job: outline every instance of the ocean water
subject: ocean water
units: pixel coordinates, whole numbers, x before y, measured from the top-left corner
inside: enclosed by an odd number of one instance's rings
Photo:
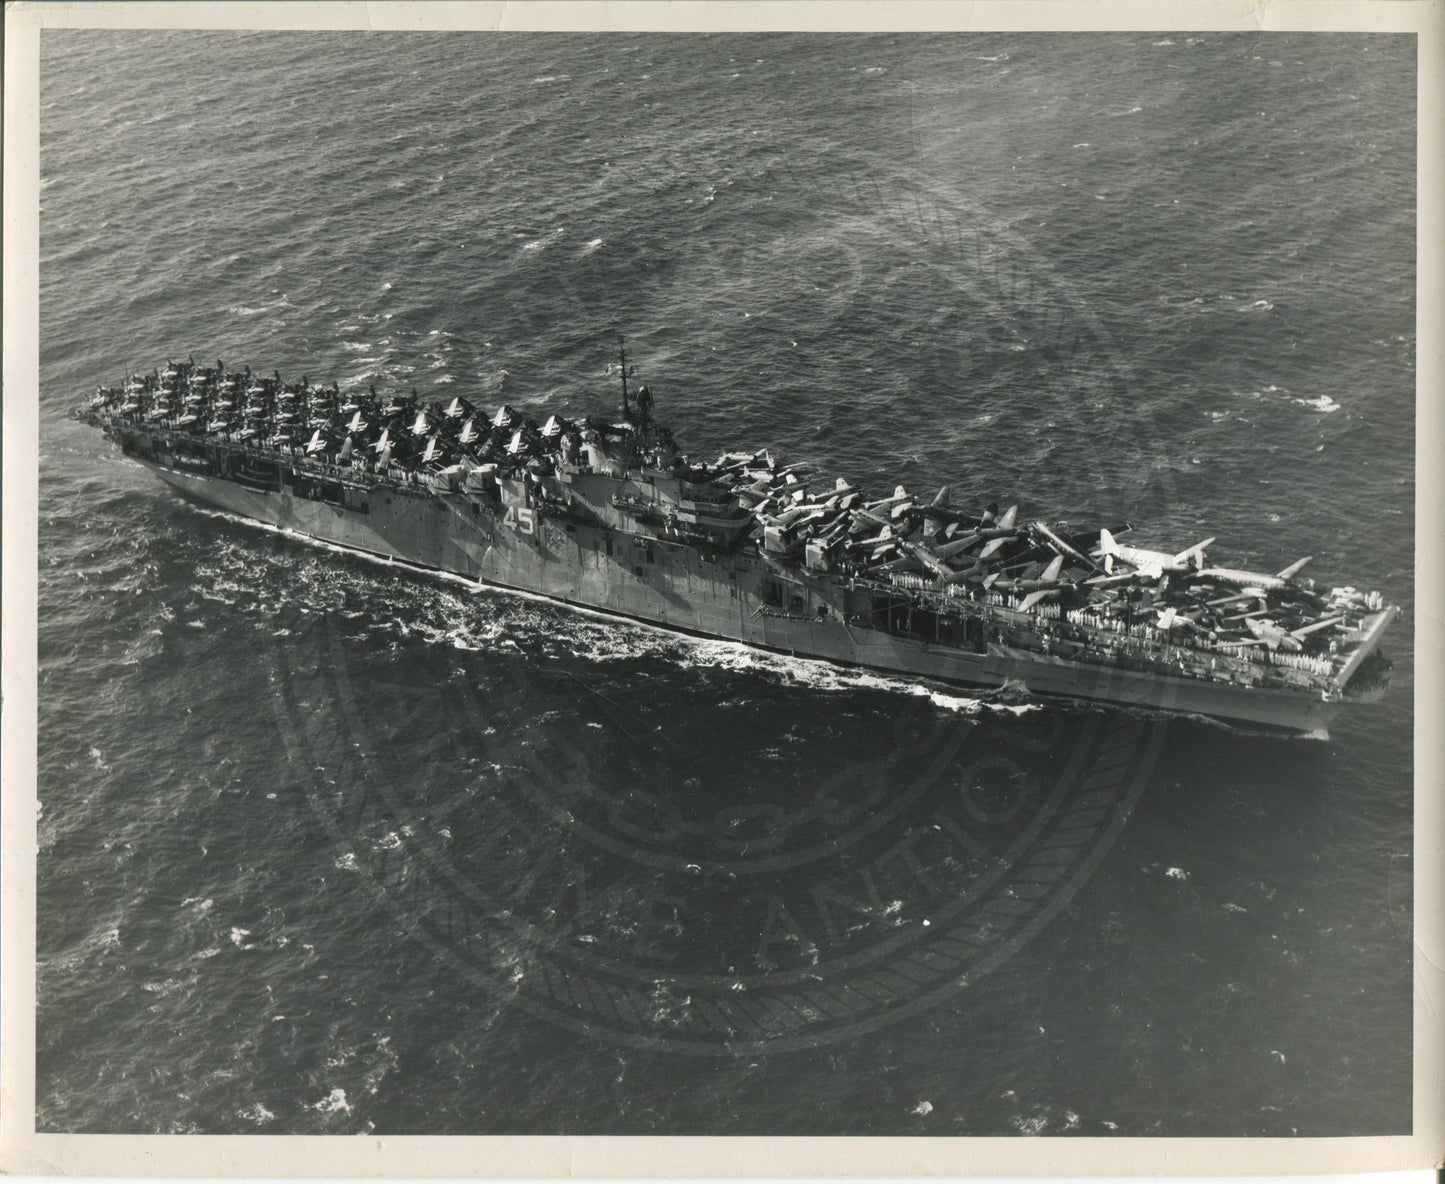
[[[37,1125],[50,1132],[1317,1135],[1402,1133],[1410,1126],[1415,77],[1412,37],[1326,35],[411,35],[46,31],[42,54]],[[1396,670],[1386,703],[1341,716],[1326,739],[1279,739],[1210,723],[943,690],[672,635],[321,548],[184,503],[67,413],[96,387],[174,356],[536,410],[610,407],[618,334],[688,452],[768,445],[874,488],[950,486],[957,505],[1016,502],[1048,519],[1130,521],[1137,543],[1177,549],[1214,534],[1216,560],[1275,570],[1307,554],[1317,579],[1378,589],[1405,610],[1387,642]]]

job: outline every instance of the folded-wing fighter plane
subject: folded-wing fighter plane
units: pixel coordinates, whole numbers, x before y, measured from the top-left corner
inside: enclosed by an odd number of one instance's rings
[[[989,529],[996,529],[999,533],[989,542],[985,546],[980,553],[980,559],[987,559],[1001,548],[1008,537],[1012,536],[1017,518],[1018,506],[1012,504],[997,521],[996,526]]]

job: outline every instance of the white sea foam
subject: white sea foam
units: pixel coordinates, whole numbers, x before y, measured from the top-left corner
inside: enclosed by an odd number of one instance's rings
[[[461,650],[522,649],[515,639],[520,624],[532,641],[543,643],[554,637],[571,655],[595,661],[628,661],[647,656],[664,657],[682,666],[756,672],[823,692],[877,690],[928,698],[937,707],[963,714],[994,712],[1016,715],[1042,710],[1041,704],[996,701],[990,698],[824,661],[776,654],[733,641],[697,638],[656,624],[627,620],[581,606],[563,605],[547,597],[525,591],[477,584],[463,576],[417,568],[402,561],[357,552],[282,528],[256,522],[225,511],[196,507],[203,514],[289,536],[323,549],[357,557],[386,568],[402,567],[430,580],[462,587],[481,597],[553,607],[575,618],[570,628],[555,634],[556,621],[544,622],[532,612],[479,622],[456,620],[461,604],[445,605],[444,625],[425,620],[396,623],[403,636],[413,636]],[[593,622],[604,623],[608,628],[598,630]]]
[[[336,1088],[331,1090],[327,1097],[313,1104],[310,1108],[322,1113],[335,1113],[340,1112],[351,1113],[351,1107],[347,1100],[344,1089]]]
[[[539,250],[562,237],[565,233],[565,227],[559,226],[547,234],[539,238],[524,242],[521,249],[530,251]]]

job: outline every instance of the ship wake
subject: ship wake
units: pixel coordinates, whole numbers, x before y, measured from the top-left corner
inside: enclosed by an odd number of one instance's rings
[[[193,504],[191,508],[203,515],[252,530],[261,530],[304,544],[309,548],[357,558],[377,569],[397,569],[438,586],[466,591],[466,597],[448,595],[430,606],[418,605],[412,617],[388,613],[384,627],[401,635],[468,652],[522,651],[531,656],[618,664],[658,658],[678,667],[760,675],[773,682],[826,693],[871,691],[925,698],[940,709],[967,715],[986,713],[1018,715],[1044,710],[1044,705],[1028,698],[1026,689],[1014,684],[992,691],[967,692],[826,661],[771,652],[737,642],[699,637],[667,627],[607,613],[530,592],[474,582],[465,577],[350,548],[208,506]],[[237,578],[255,579],[255,555],[236,558],[242,566]],[[221,591],[240,592],[232,580]]]

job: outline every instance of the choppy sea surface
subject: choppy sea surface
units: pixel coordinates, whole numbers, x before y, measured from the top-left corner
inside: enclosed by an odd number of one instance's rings
[[[1410,1128],[1415,76],[1414,38],[1342,35],[411,35],[46,31],[42,45],[38,1124],[43,1131],[250,1132],[1304,1135],[1398,1133]],[[1385,704],[1341,716],[1326,739],[1280,739],[1212,724],[931,688],[696,640],[347,556],[186,504],[67,413],[100,384],[177,357],[537,410],[610,407],[618,333],[688,452],[768,445],[875,488],[951,486],[958,505],[1016,501],[1038,516],[1132,522],[1135,542],[1174,550],[1216,534],[1215,559],[1273,571],[1306,554],[1317,579],[1379,589],[1405,612],[1387,640],[1396,678]]]

